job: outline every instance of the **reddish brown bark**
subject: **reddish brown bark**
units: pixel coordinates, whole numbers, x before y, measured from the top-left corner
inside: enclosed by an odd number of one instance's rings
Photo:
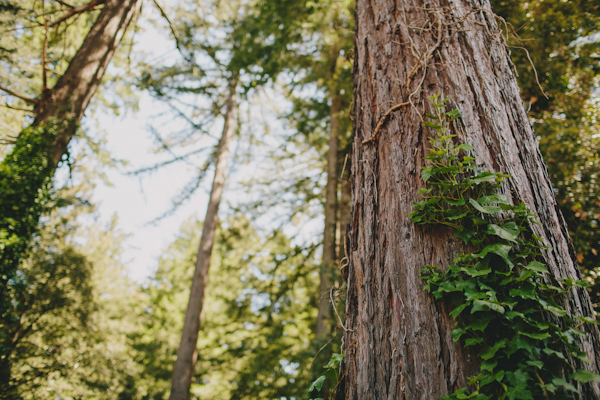
[[[338,199],[337,193],[338,187],[338,180],[337,176],[338,166],[339,121],[338,121],[342,100],[340,94],[336,93],[333,97],[330,109],[329,144],[327,164],[327,177],[323,245],[323,254],[320,272],[319,302],[315,333],[316,339],[322,339],[328,335],[331,331],[331,316],[332,316],[329,292],[331,288],[331,278],[334,272],[336,256],[336,238]]]
[[[194,275],[192,281],[188,306],[186,311],[180,344],[177,354],[177,359],[174,366],[171,388],[169,400],[187,400],[194,371],[194,367],[198,356],[197,349],[198,336],[201,325],[201,316],[204,300],[204,296],[207,284],[211,257],[218,220],[218,212],[227,173],[227,167],[230,153],[229,146],[232,132],[234,111],[236,104],[237,77],[233,77],[230,82],[229,91],[224,118],[224,125],[221,138],[218,145],[215,167],[215,174],[211,190],[198,251]]]
[[[51,160],[52,168],[56,166],[66,151],[69,142],[74,135],[86,108],[94,94],[113,56],[129,25],[141,7],[141,0],[107,0],[97,19],[65,72],[59,79],[54,88],[45,92],[35,108],[36,116],[32,126],[37,126],[51,119],[61,122],[61,131],[54,141],[54,147]]]
[[[580,279],[580,274],[570,252],[567,230],[554,198],[551,185],[520,97],[509,56],[488,0],[432,0],[427,2],[412,0],[358,0],[356,10],[354,137],[352,160],[353,209],[348,239],[349,273],[346,311],[347,331],[345,335],[345,399],[436,399],[465,385],[467,378],[479,371],[475,357],[451,339],[452,322],[445,304],[435,301],[424,291],[420,271],[427,264],[446,266],[461,248],[448,228],[416,227],[408,217],[419,197],[417,193],[422,186],[421,169],[427,145],[427,134],[420,121],[430,106],[427,97],[436,94],[451,97],[451,104],[463,114],[456,127],[457,140],[474,145],[478,164],[490,170],[511,174],[503,190],[538,214],[541,224],[532,228],[548,247],[544,252],[545,260],[555,277]],[[600,343],[597,327],[581,344],[593,364],[587,367],[597,372]],[[593,315],[586,291],[579,290],[567,300],[570,311],[577,314]],[[382,116],[395,105],[412,102],[391,112],[371,144],[360,143],[371,137]],[[600,399],[598,388],[590,385],[583,390],[582,399]]]

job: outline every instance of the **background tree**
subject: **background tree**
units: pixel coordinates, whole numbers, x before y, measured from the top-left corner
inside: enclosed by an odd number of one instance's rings
[[[294,106],[289,118],[291,124],[309,145],[318,150],[326,164],[323,174],[326,178],[323,194],[323,214],[322,259],[319,271],[320,282],[317,300],[317,318],[315,326],[315,359],[313,363],[313,379],[322,373],[322,369],[334,352],[339,351],[338,341],[333,339],[341,330],[332,309],[340,298],[338,290],[341,284],[339,260],[344,257],[343,241],[349,214],[349,183],[346,176],[349,170],[345,166],[349,155],[351,122],[349,112],[352,92],[351,73],[351,63],[353,24],[353,2],[322,2],[316,9],[305,29],[306,40],[290,70],[294,72],[291,95]],[[342,303],[338,309],[344,309]]]
[[[308,300],[317,283],[313,273],[314,247],[304,248],[290,246],[290,241],[280,231],[263,238],[245,217],[229,218],[217,232],[211,277],[211,290],[206,293],[202,333],[198,342],[199,353],[205,355],[198,361],[191,387],[191,398],[240,399],[294,397],[303,397],[308,386],[308,369],[312,356],[308,342],[317,312]],[[191,277],[199,238],[195,233],[201,228],[195,223],[184,226],[180,235],[165,253],[157,271],[145,291],[149,302],[141,304],[143,327],[136,336],[137,363],[144,366],[144,371],[137,383],[137,396],[163,399],[168,396],[171,373],[171,364],[175,357],[183,320],[183,308],[189,297],[189,281]]]
[[[44,219],[40,235],[36,237],[30,256],[20,267],[16,278],[11,280],[8,289],[11,307],[4,312],[0,325],[3,332],[1,345],[3,349],[2,370],[8,373],[0,381],[2,399],[35,399],[50,396],[56,397],[117,398],[137,371],[127,354],[130,348],[126,335],[134,324],[121,319],[132,305],[130,297],[133,293],[132,284],[126,278],[120,256],[122,236],[115,230],[115,220],[108,226],[82,226],[80,220],[93,210],[83,195],[90,190],[87,184],[61,189],[59,197],[60,201],[49,216]]]
[[[269,2],[254,3],[220,6],[205,4],[212,12],[211,18],[188,12],[182,7],[177,14],[188,19],[179,18],[180,29],[175,25],[171,26],[175,36],[180,31],[186,34],[181,40],[177,38],[179,50],[184,57],[183,66],[168,67],[163,73],[176,85],[167,88],[165,78],[153,85],[159,95],[168,90],[177,93],[191,93],[202,94],[210,92],[219,93],[218,82],[227,81],[223,134],[218,146],[215,167],[215,174],[196,263],[196,272],[194,276],[179,350],[173,373],[173,382],[170,399],[186,399],[189,389],[197,356],[196,347],[204,296],[218,216],[218,210],[226,174],[229,151],[228,147],[232,129],[238,84],[247,91],[268,81],[281,69],[280,61],[288,51],[286,46],[298,37],[294,28],[296,19],[308,11],[304,2],[273,3]],[[196,128],[202,126],[193,122],[197,115],[181,115]],[[205,98],[211,111],[218,108],[214,98]],[[215,30],[222,30],[224,37],[214,35]],[[239,16],[239,7],[245,11]],[[204,109],[202,115],[208,114]]]
[[[75,134],[79,122],[129,24],[134,17],[141,3],[136,0],[120,1],[93,1],[81,7],[67,6],[57,19],[49,20],[47,16],[57,12],[51,9],[46,13],[45,2],[41,2],[41,10],[33,12],[34,23],[43,26],[39,62],[41,69],[41,85],[39,92],[32,90],[38,98],[31,98],[17,94],[2,84],[0,88],[10,95],[34,106],[34,116],[30,126],[20,132],[11,149],[0,165],[0,251],[0,301],[3,310],[7,308],[6,286],[17,270],[18,264],[23,258],[48,197],[42,193],[47,192],[56,168],[66,151],[68,143]],[[64,71],[57,72],[58,77],[53,87],[49,88],[47,46],[51,28],[59,29],[69,19],[100,4],[105,4],[91,29]],[[59,11],[63,10],[61,2],[57,2]],[[57,57],[57,66],[63,60]],[[19,28],[17,19],[14,24]],[[34,34],[28,31],[24,35]]]

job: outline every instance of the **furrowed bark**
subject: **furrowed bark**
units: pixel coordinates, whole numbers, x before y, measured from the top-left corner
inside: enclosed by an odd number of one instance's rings
[[[189,392],[196,362],[198,356],[197,349],[198,336],[201,325],[201,316],[204,300],[205,289],[208,283],[208,276],[216,229],[218,224],[218,212],[226,176],[230,150],[229,146],[233,125],[233,119],[236,102],[237,76],[233,76],[230,82],[222,135],[218,145],[215,167],[215,173],[203,227],[201,240],[198,251],[196,264],[190,292],[190,297],[185,316],[181,339],[173,372],[170,400],[188,400]]]
[[[533,226],[534,233],[543,240],[545,261],[554,277],[580,279],[580,274],[572,256],[566,227],[557,205],[547,173],[520,97],[511,62],[488,0],[432,0],[427,2],[412,0],[358,0],[356,5],[354,137],[352,153],[352,214],[348,236],[349,275],[346,309],[346,345],[344,395],[346,399],[436,399],[466,385],[468,377],[479,372],[475,356],[453,341],[450,334],[454,322],[448,315],[448,308],[424,291],[420,271],[427,264],[445,266],[461,251],[461,245],[446,227],[416,227],[408,217],[422,185],[421,172],[427,147],[427,132],[420,122],[425,112],[430,112],[427,97],[436,94],[450,97],[451,106],[457,108],[463,116],[456,123],[457,140],[473,145],[478,164],[487,169],[512,175],[502,190],[517,202],[523,201],[538,217],[541,224]],[[593,364],[576,366],[598,372],[600,337],[594,326],[580,344]],[[593,316],[592,308],[586,290],[577,289],[568,299],[567,309],[573,314]],[[410,104],[393,110],[371,143],[364,144],[388,110],[406,101]],[[581,386],[581,399],[600,399],[598,385]]]
[[[316,324],[315,335],[317,339],[324,339],[331,331],[331,309],[329,292],[336,258],[336,238],[337,216],[337,198],[338,182],[337,177],[339,132],[338,125],[339,127],[338,119],[341,108],[341,97],[339,93],[336,93],[333,98],[330,110],[329,144],[327,166],[327,177],[325,211],[324,233],[323,238],[323,254],[319,277],[320,277],[319,296],[318,312]]]

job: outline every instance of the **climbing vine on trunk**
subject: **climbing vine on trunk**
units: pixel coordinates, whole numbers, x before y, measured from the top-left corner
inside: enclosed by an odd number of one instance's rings
[[[451,305],[450,315],[457,320],[452,335],[454,340],[475,348],[481,362],[480,373],[469,381],[472,386],[463,388],[442,399],[570,399],[579,393],[577,384],[600,383],[600,375],[581,369],[574,371],[569,360],[577,358],[589,363],[585,354],[576,346],[575,337],[586,335],[584,324],[598,322],[588,317],[572,317],[563,306],[563,295],[576,286],[585,286],[585,282],[568,279],[553,279],[542,261],[540,239],[535,236],[529,226],[536,223],[535,216],[523,203],[514,206],[509,196],[498,194],[502,181],[510,176],[496,172],[478,171],[475,158],[469,155],[474,148],[467,144],[454,145],[449,123],[460,116],[458,110],[445,112],[445,100],[432,96],[434,114],[426,114],[432,121],[423,122],[436,133],[430,138],[431,148],[426,158],[430,164],[423,168],[422,177],[428,186],[420,190],[424,200],[417,203],[411,217],[414,222],[422,225],[443,224],[456,229],[455,236],[462,239],[471,252],[458,255],[445,272],[436,266],[427,265],[424,270],[425,289],[437,299],[442,299]]]

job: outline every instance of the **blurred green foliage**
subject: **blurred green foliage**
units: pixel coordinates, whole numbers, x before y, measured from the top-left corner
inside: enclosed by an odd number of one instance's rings
[[[0,321],[0,345],[3,351],[0,360],[2,371],[0,382],[0,400],[54,398],[117,399],[137,373],[129,354],[131,347],[127,334],[137,323],[122,317],[132,313],[134,287],[125,275],[124,266],[120,258],[122,235],[116,231],[116,220],[105,226],[95,224],[83,226],[79,220],[93,209],[81,194],[82,186],[62,189],[58,195],[60,207],[54,207],[45,216],[30,248],[29,255],[20,264],[15,276],[9,280],[6,293],[9,307],[4,308]]]
[[[286,398],[303,398],[308,386],[308,368],[315,350],[310,345],[316,310],[315,292],[318,284],[314,261],[314,247],[302,248],[291,245],[290,240],[281,232],[275,232],[266,237],[260,235],[245,217],[227,220],[219,230],[213,256],[210,281],[203,314],[203,326],[198,345],[199,354],[204,355],[198,360],[191,390],[192,398],[231,399]],[[136,360],[143,368],[142,374],[136,381],[134,398],[165,399],[170,388],[171,368],[176,356],[197,248],[199,223],[187,223],[161,259],[158,269],[144,289],[145,302],[140,304],[139,329],[133,335]]]

